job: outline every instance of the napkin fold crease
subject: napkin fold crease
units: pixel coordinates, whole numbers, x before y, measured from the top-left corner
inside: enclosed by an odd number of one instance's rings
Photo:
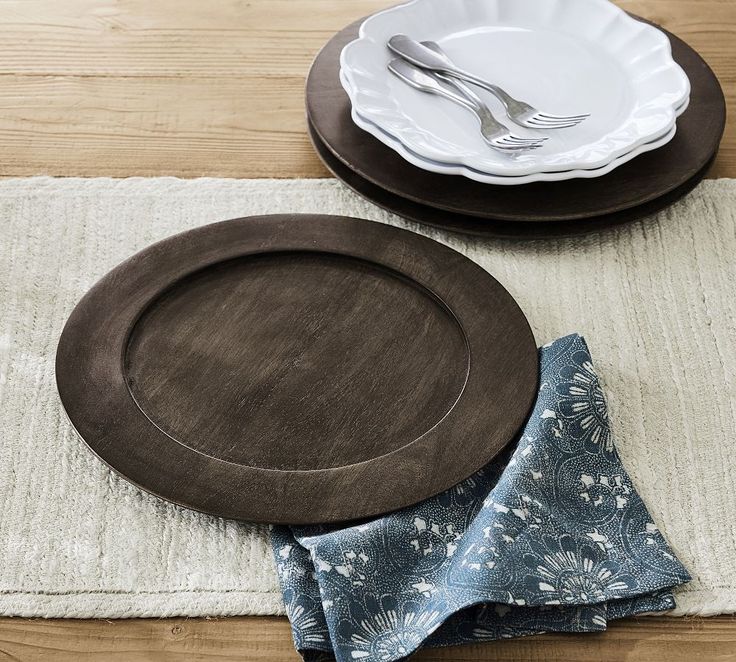
[[[404,658],[422,646],[443,646],[548,632],[588,632],[604,630],[608,620],[674,608],[672,588],[691,579],[653,521],[624,468],[613,444],[604,395],[584,339],[575,333],[540,348],[540,386],[535,406],[516,444],[477,473],[443,493],[408,508],[350,526],[273,526],[272,543],[280,583],[296,649],[308,660],[336,658],[340,662],[390,662]]]

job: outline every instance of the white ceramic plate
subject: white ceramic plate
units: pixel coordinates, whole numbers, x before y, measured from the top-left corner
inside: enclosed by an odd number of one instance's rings
[[[375,137],[396,152],[411,164],[428,171],[447,175],[460,175],[479,182],[496,185],[518,185],[541,181],[559,181],[575,178],[594,178],[607,174],[619,166],[646,152],[659,148],[670,142],[676,132],[676,124],[661,136],[635,148],[630,152],[615,159],[606,165],[595,169],[577,169],[566,171],[536,173],[532,175],[512,176],[491,175],[461,165],[451,164],[426,159],[412,152],[396,139],[371,122],[363,118],[353,109],[351,115],[355,124]],[[689,96],[675,112],[678,117],[686,110],[689,103]],[[349,85],[340,74],[343,86]]]
[[[352,105],[357,114],[401,142],[409,151],[427,160],[463,166],[479,172],[499,176],[522,176],[545,172],[597,169],[663,135],[673,127],[677,109],[689,97],[689,79],[672,58],[669,40],[660,30],[635,20],[606,0],[416,0],[369,17],[361,26],[359,38],[346,46],[341,55],[341,66]],[[468,111],[449,102],[413,89],[392,75],[386,67],[392,56],[385,43],[395,33],[404,33],[418,40],[436,40],[458,65],[494,82],[545,112],[564,115],[588,112],[592,115],[577,127],[546,132],[551,138],[538,150],[509,155],[488,147],[479,135],[477,123]],[[480,91],[500,120],[505,116],[499,103],[490,94]],[[535,135],[535,131],[527,130],[507,122],[518,135]]]

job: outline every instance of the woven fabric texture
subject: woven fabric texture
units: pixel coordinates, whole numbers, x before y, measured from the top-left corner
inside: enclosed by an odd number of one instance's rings
[[[616,445],[640,495],[694,581],[676,591],[677,615],[736,612],[736,455],[731,450],[736,426],[736,180],[704,181],[692,194],[669,209],[643,221],[575,238],[527,241],[474,239],[406,223],[362,200],[335,180],[289,180],[63,179],[34,178],[0,181],[0,542],[0,614],[55,617],[191,616],[284,613],[265,527],[227,521],[188,511],[150,496],[111,473],[74,434],[61,409],[54,385],[54,350],[66,317],[87,289],[110,268],[155,240],[209,222],[260,213],[311,212],[351,215],[407,227],[452,246],[488,269],[514,296],[528,316],[539,345],[574,331],[584,334],[603,378]]]

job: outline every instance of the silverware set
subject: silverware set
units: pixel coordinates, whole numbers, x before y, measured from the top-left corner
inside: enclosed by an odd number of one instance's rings
[[[501,102],[509,119],[513,122],[528,129],[549,130],[574,127],[590,115],[586,114],[560,116],[542,112],[529,104],[515,98],[498,86],[456,66],[439,45],[431,41],[418,42],[404,35],[394,35],[387,43],[388,48],[400,57],[389,62],[388,69],[401,80],[419,90],[445,98],[471,111],[479,122],[482,137],[488,145],[498,150],[509,152],[536,149],[542,146],[547,136],[528,138],[514,135],[505,125],[496,119],[490,109],[480,97],[467,83],[477,86],[490,92]]]

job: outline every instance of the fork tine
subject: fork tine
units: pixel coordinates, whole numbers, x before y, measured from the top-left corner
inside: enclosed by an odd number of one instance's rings
[[[542,145],[538,143],[528,143],[524,144],[516,143],[503,143],[511,147],[522,149],[535,149],[541,147]]]
[[[494,147],[504,152],[523,152],[532,149],[537,149],[538,145],[533,145],[517,146],[513,147],[509,145],[501,145],[495,144]]]
[[[513,134],[509,134],[503,138],[516,142],[523,143],[540,143],[548,139],[543,136],[537,137],[523,137],[517,136]]]
[[[543,127],[541,125],[531,124],[527,124],[526,127],[534,129],[540,129],[545,128],[548,130],[554,130],[558,129],[571,128],[577,126],[576,124],[565,124],[555,125]]]
[[[490,142],[496,146],[503,149],[514,150],[523,150],[532,147],[532,145],[512,143],[505,142],[505,138],[501,138]]]
[[[579,123],[585,120],[587,118],[568,118],[556,119],[550,118],[539,113],[531,116],[529,119],[537,122],[548,123]]]
[[[579,121],[569,122],[543,122],[536,120],[531,119],[525,121],[525,125],[531,128],[540,129],[548,129],[565,128],[577,126],[580,122]]]
[[[547,140],[549,138],[546,136],[540,136],[528,137],[518,136],[514,134],[509,134],[507,137],[514,140],[525,142],[538,142]]]
[[[501,138],[504,142],[511,143],[515,145],[541,145],[543,141],[537,140],[519,140],[515,138],[506,136],[508,137]]]
[[[556,120],[571,120],[576,119],[583,120],[591,115],[588,113],[584,114],[564,116],[545,113],[539,112],[536,116],[547,119]]]
[[[506,148],[511,149],[521,150],[526,149],[535,149],[541,147],[541,143],[524,143],[510,142],[505,140],[507,139],[503,138],[497,140],[496,143]]]
[[[540,143],[521,143],[507,142],[505,141],[501,143],[510,147],[520,147],[521,149],[525,149],[529,147],[537,148],[543,145]]]
[[[581,123],[578,121],[560,122],[556,122],[535,120],[526,120],[525,125],[530,126],[541,129],[548,128],[553,128],[573,126],[576,126]]]

